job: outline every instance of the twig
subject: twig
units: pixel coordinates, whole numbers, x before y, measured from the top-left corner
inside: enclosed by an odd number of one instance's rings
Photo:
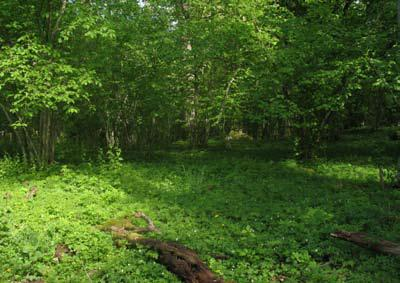
[[[138,211],[133,214],[135,218],[140,218],[144,219],[147,223],[148,224],[147,227],[143,227],[132,229],[130,230],[138,233],[155,232],[159,233],[160,232],[158,228],[155,226],[153,221],[147,215],[140,211]]]

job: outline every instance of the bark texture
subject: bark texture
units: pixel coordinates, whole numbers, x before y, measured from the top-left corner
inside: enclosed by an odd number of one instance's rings
[[[141,234],[149,232],[159,232],[159,231],[150,218],[142,212],[137,212],[132,215],[136,218],[140,218],[146,221],[147,225],[146,227],[136,227],[128,218],[124,218],[110,221],[99,228],[104,231],[108,231],[112,233],[115,239],[125,239],[128,243],[128,247],[133,248],[139,245],[144,246],[158,253],[158,262],[163,265],[171,272],[184,282],[189,283],[223,283],[225,281],[212,272],[209,268],[199,257],[196,252],[178,243],[159,240],[160,239],[144,238]]]

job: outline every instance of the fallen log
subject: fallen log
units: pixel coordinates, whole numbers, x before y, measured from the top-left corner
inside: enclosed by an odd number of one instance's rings
[[[122,239],[127,241],[127,246],[133,248],[138,246],[143,246],[155,251],[158,253],[158,262],[163,265],[171,272],[184,282],[189,283],[223,283],[224,281],[211,271],[207,265],[200,259],[196,252],[178,243],[162,241],[157,239],[149,238],[144,238],[140,233],[155,232],[159,232],[151,219],[142,212],[137,212],[132,215],[136,218],[140,218],[145,220],[147,224],[147,227],[136,227],[126,218],[119,220],[110,221],[109,223],[100,227],[104,231],[110,231],[115,239]]]
[[[198,256],[195,251],[177,243],[171,242],[165,242],[155,239],[137,238],[139,239],[129,239],[128,241],[130,246],[135,247],[139,244],[147,247],[159,253],[158,262],[166,267],[171,272],[178,276],[183,282],[192,283],[223,283],[224,281],[216,276]]]
[[[361,247],[369,249],[378,252],[393,255],[400,256],[400,245],[396,243],[385,240],[378,240],[372,238],[366,234],[361,232],[356,232],[338,231],[330,234],[332,237],[341,239],[346,241],[351,242]]]

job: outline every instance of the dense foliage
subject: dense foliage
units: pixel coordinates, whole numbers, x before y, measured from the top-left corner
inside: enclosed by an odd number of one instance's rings
[[[226,138],[231,131],[242,131],[256,140],[287,137],[292,140],[297,156],[304,159],[313,158],[326,140],[339,138],[344,129],[362,126],[374,129],[398,123],[400,80],[399,26],[396,0],[354,0],[304,1],[288,0],[182,1],[166,0],[161,1],[83,0],[79,1],[53,0],[27,1],[7,0],[0,3],[0,95],[1,115],[0,133],[9,152],[18,153],[28,160],[42,164],[54,162],[56,153],[72,146],[77,154],[96,154],[99,149],[120,148],[125,152],[137,149],[152,149],[166,146],[177,140],[188,140],[193,147],[205,146],[210,137]]]

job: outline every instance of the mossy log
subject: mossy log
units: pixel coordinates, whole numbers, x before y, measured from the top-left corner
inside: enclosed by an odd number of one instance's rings
[[[223,283],[224,281],[211,271],[207,265],[200,259],[196,252],[178,243],[173,242],[169,242],[151,238],[145,238],[140,234],[150,232],[159,232],[151,219],[142,212],[134,212],[134,217],[144,219],[147,223],[147,227],[136,227],[127,217],[110,221],[99,227],[101,230],[111,232],[114,238],[118,240],[122,239],[127,241],[128,247],[133,248],[139,245],[146,247],[157,252],[159,256],[157,261],[164,266],[171,272],[184,282],[191,283]]]

